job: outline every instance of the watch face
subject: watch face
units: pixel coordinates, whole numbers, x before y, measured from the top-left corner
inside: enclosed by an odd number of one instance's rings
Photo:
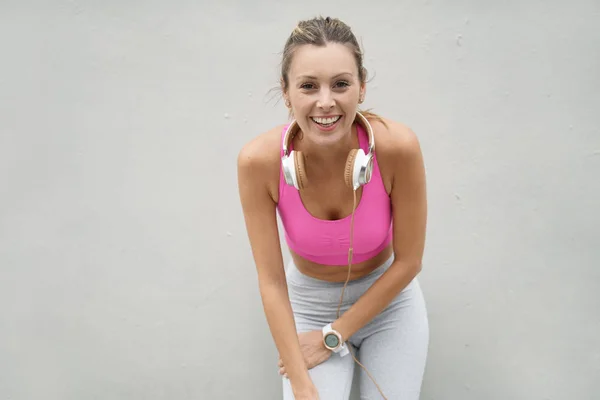
[[[339,345],[339,341],[338,337],[334,334],[330,333],[325,336],[325,342],[328,347],[333,348],[337,347]]]

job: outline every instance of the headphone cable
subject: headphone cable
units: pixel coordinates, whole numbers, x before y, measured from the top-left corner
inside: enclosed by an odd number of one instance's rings
[[[348,272],[346,280],[344,286],[343,286],[339,304],[337,310],[337,318],[339,319],[340,315],[340,311],[344,295],[345,289],[349,281],[351,272],[353,254],[354,220],[354,216],[356,208],[356,188],[353,191],[353,205],[351,217],[350,238],[350,245],[348,253]],[[387,400],[381,389],[378,384],[370,373],[356,358],[350,346],[350,343],[348,343],[348,349],[354,360],[358,365],[362,367],[369,377],[373,382],[377,388],[384,400]]]

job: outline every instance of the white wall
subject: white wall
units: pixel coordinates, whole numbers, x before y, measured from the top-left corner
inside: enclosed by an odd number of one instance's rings
[[[420,137],[427,165],[430,211],[427,248],[421,281],[429,307],[431,330],[430,354],[422,398],[474,400],[588,399],[600,397],[600,209],[600,27],[600,4],[596,1],[450,1],[347,1],[318,6],[319,1],[275,2],[120,2],[114,1],[0,2],[0,400],[163,399],[280,399],[277,355],[264,318],[237,194],[235,158],[241,146],[255,135],[287,120],[284,106],[268,93],[278,83],[279,52],[296,21],[319,14],[337,16],[351,24],[363,43],[371,76],[366,106],[411,126]]]

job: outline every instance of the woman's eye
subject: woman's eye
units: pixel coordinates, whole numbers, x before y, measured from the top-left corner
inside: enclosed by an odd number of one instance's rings
[[[300,88],[304,90],[311,90],[315,89],[316,86],[314,84],[310,83],[305,83],[301,85]],[[340,81],[335,83],[334,87],[339,88],[344,88],[350,86],[350,84],[346,81]]]

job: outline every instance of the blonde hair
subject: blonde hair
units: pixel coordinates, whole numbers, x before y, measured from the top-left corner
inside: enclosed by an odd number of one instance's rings
[[[348,47],[353,53],[358,69],[358,76],[361,83],[366,83],[367,71],[363,64],[363,52],[351,28],[340,19],[328,17],[324,18],[320,16],[308,20],[300,21],[290,35],[287,40],[284,47],[281,66],[281,84],[283,91],[287,91],[289,84],[289,80],[288,75],[295,50],[302,45],[306,45],[325,46],[329,43],[339,43]],[[362,110],[358,109],[367,119],[380,121],[385,124],[380,116],[368,110]]]

